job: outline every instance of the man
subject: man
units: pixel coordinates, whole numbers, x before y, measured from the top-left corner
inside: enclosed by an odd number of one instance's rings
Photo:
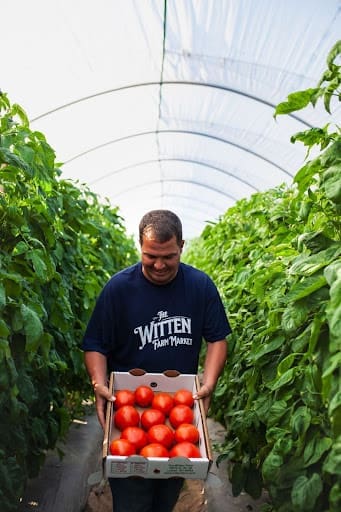
[[[148,372],[159,373],[171,368],[185,374],[197,374],[199,356],[202,338],[208,343],[201,386],[195,398],[202,398],[207,413],[211,396],[224,366],[227,355],[226,337],[231,331],[218,291],[209,277],[204,273],[180,261],[183,245],[181,220],[170,210],[153,210],[144,215],[139,226],[139,238],[141,249],[141,261],[113,276],[104,287],[99,297],[85,333],[82,347],[85,352],[85,364],[94,389],[98,419],[104,429],[105,423],[105,405],[108,400],[114,400],[108,389],[108,371],[128,371],[133,368],[141,368]],[[115,512],[171,512],[177,500],[183,483],[182,479],[123,479],[109,479],[112,493]]]

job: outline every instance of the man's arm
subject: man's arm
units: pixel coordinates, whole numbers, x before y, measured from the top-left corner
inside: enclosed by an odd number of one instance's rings
[[[203,398],[204,408],[207,415],[212,394],[216,386],[218,380],[223,370],[227,357],[227,351],[228,351],[226,338],[215,342],[208,342],[206,356],[204,364],[204,369],[202,385],[195,397],[196,398]]]
[[[107,400],[113,401],[114,399],[108,388],[107,361],[106,356],[98,352],[92,351],[86,351],[84,354],[84,359],[86,368],[91,380],[94,391],[96,404],[96,410],[99,422],[104,430],[105,427],[105,409]]]

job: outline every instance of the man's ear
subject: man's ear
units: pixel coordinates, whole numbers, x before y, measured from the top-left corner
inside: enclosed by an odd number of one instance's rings
[[[185,243],[184,239],[183,241],[182,239],[180,247],[180,248],[182,252]]]

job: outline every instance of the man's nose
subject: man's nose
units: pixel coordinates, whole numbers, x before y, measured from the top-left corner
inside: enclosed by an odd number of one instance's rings
[[[165,264],[162,258],[159,258],[155,260],[154,265],[155,269],[158,270],[162,270],[160,269],[164,268]]]

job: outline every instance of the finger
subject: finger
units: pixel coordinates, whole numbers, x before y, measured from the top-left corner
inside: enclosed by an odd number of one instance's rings
[[[194,399],[198,399],[208,397],[211,395],[211,389],[206,385],[202,385],[198,392],[193,395]]]
[[[210,404],[210,398],[209,396],[203,399],[203,401],[204,411],[206,416],[207,416]]]
[[[106,406],[108,400],[112,402],[116,400],[116,397],[112,395],[107,387],[103,385],[95,385],[94,389],[97,415],[99,422],[103,430],[105,430],[106,420]]]
[[[100,424],[103,430],[105,429],[105,417],[104,410],[99,408],[97,410],[97,416]]]
[[[111,393],[110,392],[107,386],[96,384],[94,388],[94,390],[96,397],[103,397],[105,400],[112,401],[112,402],[116,400],[116,397]]]

